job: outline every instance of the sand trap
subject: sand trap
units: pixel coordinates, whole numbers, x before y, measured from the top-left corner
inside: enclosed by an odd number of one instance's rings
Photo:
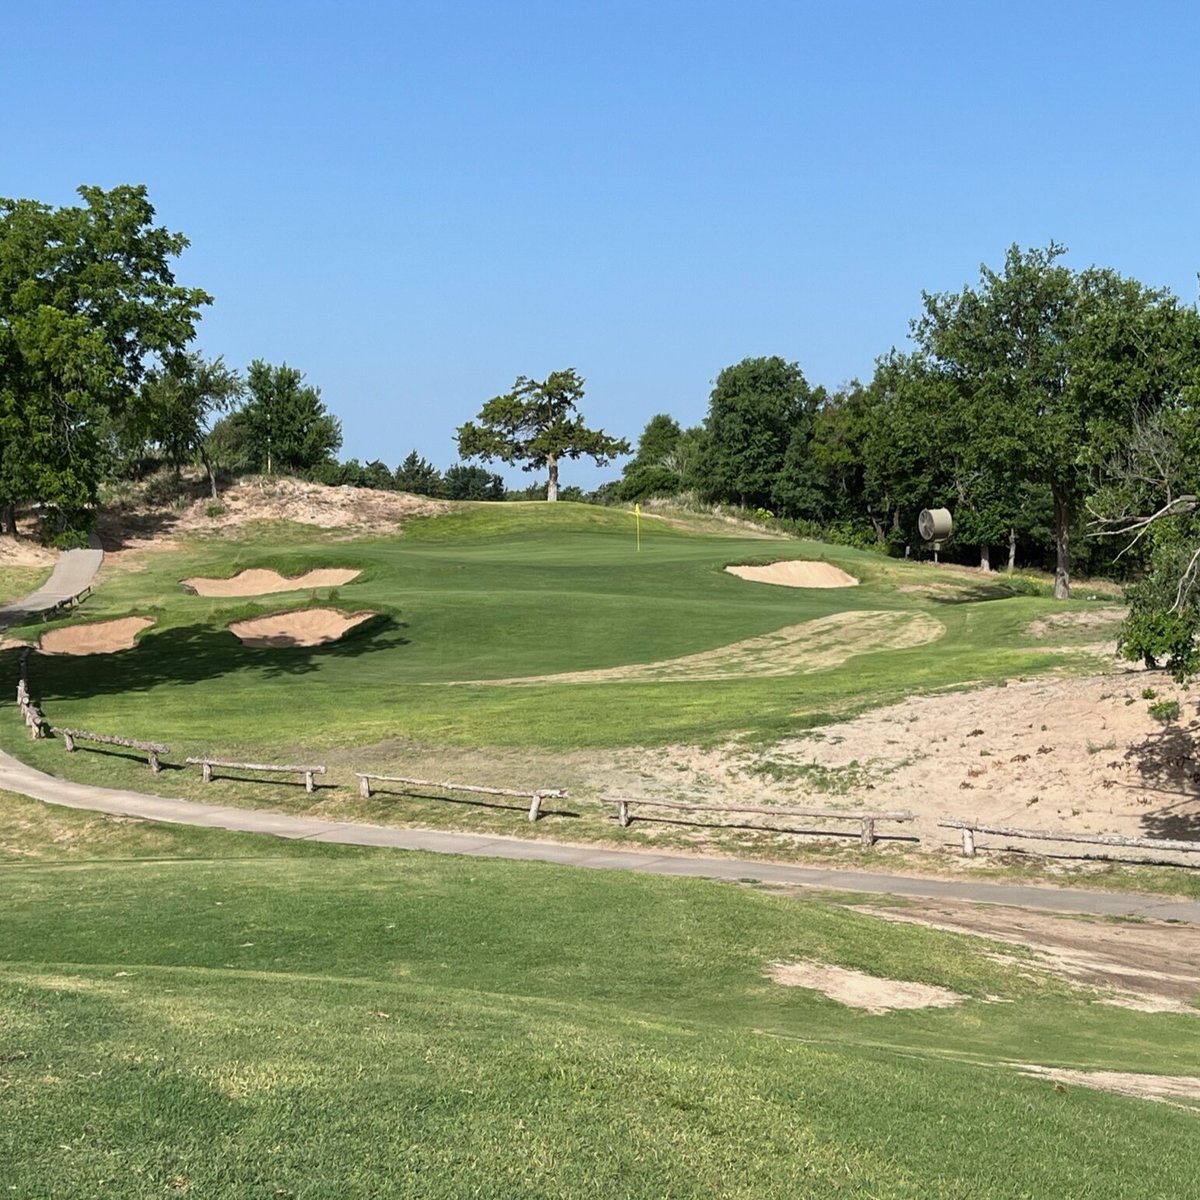
[[[485,680],[459,681],[465,685],[529,685],[547,683],[663,682],[689,682],[798,675],[840,666],[852,657],[871,652],[903,649],[933,642],[945,632],[943,624],[927,614],[890,611],[865,611],[834,614],[707,651],[659,662],[547,675]]]
[[[75,625],[57,629],[43,634],[39,640],[38,647],[43,653],[65,655],[86,655],[110,653],[134,648],[137,634],[155,624],[152,619],[131,617],[112,621]]]
[[[336,587],[353,581],[361,572],[355,569],[331,569],[314,569],[298,577],[288,578],[273,570],[265,569],[244,570],[231,578],[221,579],[198,577],[183,580],[183,585],[202,597],[234,597],[257,596],[281,592],[324,587]]]
[[[841,1004],[879,1014],[894,1010],[953,1006],[966,998],[948,989],[920,983],[892,980],[873,976],[847,968],[828,965],[809,960],[772,964],[768,973],[772,980],[780,984],[817,990]]]
[[[1087,1071],[1050,1067],[1033,1064],[1010,1064],[1024,1074],[1041,1077],[1061,1085],[1074,1085],[1168,1103],[1184,1100],[1200,1100],[1200,1077],[1156,1075],[1141,1073],[1106,1071]]]
[[[835,588],[857,586],[858,580],[835,566],[824,562],[789,560],[762,566],[731,565],[724,568],[727,572],[748,581],[798,588]]]
[[[283,648],[315,646],[338,640],[354,627],[378,614],[370,611],[347,614],[334,609],[315,608],[234,622],[228,628],[247,646],[257,648]]]

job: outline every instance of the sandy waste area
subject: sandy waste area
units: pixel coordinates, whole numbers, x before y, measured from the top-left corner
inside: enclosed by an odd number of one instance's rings
[[[74,625],[49,631],[40,637],[37,648],[43,653],[62,655],[89,655],[109,653],[131,649],[135,644],[137,634],[153,625],[154,621],[146,618],[126,618],[117,620]]]
[[[134,500],[112,506],[98,513],[97,531],[107,556],[117,555],[109,565],[117,567],[126,551],[138,554],[172,549],[172,536],[217,531],[233,531],[249,525],[273,522],[292,522],[326,529],[373,533],[397,533],[408,519],[450,511],[452,503],[404,493],[346,486],[332,487],[295,479],[260,477],[241,479],[224,490],[216,502],[206,495],[179,509]]]
[[[282,648],[318,646],[340,639],[351,629],[376,615],[370,611],[347,614],[335,609],[315,608],[234,622],[228,628],[245,646],[257,648]]]
[[[1094,992],[1097,1003],[1149,1012],[1176,1013],[1200,1018],[1200,1009],[1191,1002],[1200,996],[1200,927],[1152,921],[1114,922],[1058,915],[1039,911],[955,901],[915,901],[899,906],[868,904],[855,909],[861,915],[977,937],[990,944],[986,956],[1019,974],[1035,977],[1048,975]],[[1005,947],[1021,948],[1021,953],[1010,953]]]
[[[747,581],[798,588],[836,588],[857,586],[858,580],[839,568],[827,563],[815,561],[788,560],[761,566],[731,565],[724,568],[727,572]]]
[[[362,572],[354,569],[325,568],[312,570],[293,578],[286,577],[271,569],[253,569],[245,570],[230,578],[216,578],[194,577],[183,580],[183,585],[197,595],[209,597],[235,597],[258,596],[289,591],[342,586],[354,580]]]
[[[0,535],[0,567],[51,566],[57,561],[58,553],[42,545],[30,538],[15,538],[10,535]]]
[[[841,1004],[879,1014],[895,1010],[952,1006],[967,998],[946,988],[914,982],[894,980],[870,975],[859,971],[807,960],[771,964],[768,974],[772,980],[780,984],[817,990]]]

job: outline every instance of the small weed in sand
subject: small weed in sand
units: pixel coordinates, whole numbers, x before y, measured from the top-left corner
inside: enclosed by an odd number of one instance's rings
[[[1181,707],[1179,702],[1175,700],[1162,700],[1149,705],[1148,712],[1153,718],[1165,724],[1169,723],[1178,719],[1181,712]]]

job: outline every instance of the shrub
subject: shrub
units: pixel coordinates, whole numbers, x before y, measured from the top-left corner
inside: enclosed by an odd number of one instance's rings
[[[1175,700],[1162,700],[1150,705],[1148,710],[1151,716],[1165,724],[1175,720],[1180,716],[1181,708],[1180,703]]]

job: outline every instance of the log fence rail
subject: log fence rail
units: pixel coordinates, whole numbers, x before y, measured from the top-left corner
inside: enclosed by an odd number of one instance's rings
[[[310,793],[315,791],[315,775],[325,775],[327,768],[323,765],[298,765],[249,763],[208,757],[190,756],[184,760],[188,765],[201,765],[203,782],[211,782],[214,777],[214,768],[230,770],[302,774],[304,778],[305,790]]]
[[[568,797],[565,789],[543,789],[525,790],[500,788],[436,781],[414,778],[365,773],[356,773],[359,782],[358,786],[360,797],[370,798],[372,794],[371,782],[403,784],[407,787],[425,787],[443,791],[451,791],[529,799],[528,820],[535,823],[541,815],[541,803],[547,799],[562,799]]]
[[[158,756],[170,754],[170,747],[163,744],[111,735],[58,727],[51,727],[50,732],[63,738],[65,751],[72,752],[76,751],[76,742],[81,741],[109,745],[113,745],[140,750],[147,753],[149,766],[154,774],[162,771]]]
[[[866,811],[822,809],[777,805],[766,806],[707,804],[646,798],[615,797],[603,799],[604,803],[618,806],[618,823],[625,828],[632,822],[631,806],[636,805],[682,811],[766,815],[788,818],[859,821],[860,825],[860,843],[863,848],[871,848],[877,840],[876,822],[912,822],[915,815],[906,811]]]
[[[1032,830],[988,825],[977,821],[945,819],[937,821],[939,827],[960,830],[962,837],[962,851],[965,856],[974,857],[976,853],[975,834],[983,834],[1018,839],[1028,839],[1127,848],[1180,852],[1200,852],[1200,841],[1190,841],[1091,834],[1062,830]]]

